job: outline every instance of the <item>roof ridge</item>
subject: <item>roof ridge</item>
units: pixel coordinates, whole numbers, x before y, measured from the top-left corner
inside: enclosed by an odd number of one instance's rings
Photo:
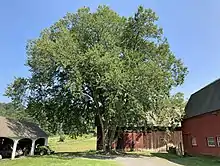
[[[187,103],[185,108],[186,116],[185,118],[189,118],[192,117],[213,111],[214,110],[219,110],[220,108],[220,95],[218,92],[220,89],[220,79],[217,79],[215,80],[191,95],[190,98]]]
[[[220,78],[217,79],[206,85],[200,89],[190,95],[192,96],[205,89],[211,85],[216,84],[214,83],[220,82]]]

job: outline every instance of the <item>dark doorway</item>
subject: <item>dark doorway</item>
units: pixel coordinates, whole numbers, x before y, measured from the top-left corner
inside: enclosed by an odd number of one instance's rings
[[[13,147],[14,141],[11,139],[3,137],[0,137],[0,155],[4,158],[12,157],[11,156]]]
[[[40,138],[35,141],[35,146],[44,146],[45,144],[45,138]]]
[[[30,139],[25,138],[20,140],[19,141],[17,147],[17,151],[23,152],[21,153],[26,156],[27,155],[30,153],[31,148],[32,144],[32,140]]]

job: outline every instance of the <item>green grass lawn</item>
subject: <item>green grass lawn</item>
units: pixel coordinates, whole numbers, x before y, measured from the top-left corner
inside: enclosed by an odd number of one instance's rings
[[[72,139],[68,137],[67,136],[64,142],[58,142],[59,138],[57,137],[53,137],[49,139],[49,145],[54,151],[59,152],[80,152],[90,150],[95,150],[96,148],[96,138],[92,137],[88,135],[88,136],[79,137],[75,140],[76,139]]]
[[[117,164],[113,161],[109,161],[90,159],[86,159],[82,158],[74,159],[64,159],[50,158],[38,157],[36,158],[31,158],[17,159],[12,161],[8,160],[6,160],[0,161],[0,165],[3,166],[117,166]]]
[[[58,142],[58,137],[54,137],[49,139],[49,144],[52,149],[59,153],[58,155],[54,155],[41,157],[36,157],[20,158],[12,161],[10,160],[4,160],[0,161],[0,166],[64,166],[114,166],[118,166],[118,165],[115,161],[109,160],[82,158],[77,158],[76,154],[80,156],[77,152],[83,152],[91,150],[95,150],[96,140],[95,138],[87,136],[87,138],[83,137],[79,138],[76,140],[67,137],[65,141],[66,142]],[[73,155],[74,156],[69,156],[70,158],[66,157],[69,155]]]

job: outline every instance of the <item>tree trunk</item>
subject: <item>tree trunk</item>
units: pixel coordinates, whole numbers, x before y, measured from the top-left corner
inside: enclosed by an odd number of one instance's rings
[[[102,118],[99,112],[98,113],[99,119],[101,127],[102,136],[101,140],[102,142],[102,149],[105,153],[106,150],[106,147],[105,142],[106,138],[105,134],[105,130]]]
[[[109,135],[108,142],[108,149],[107,147],[108,152],[111,152],[112,150],[112,143],[113,143],[116,132],[116,130],[117,126],[113,126],[111,129],[110,131],[109,129],[109,133],[108,137]]]

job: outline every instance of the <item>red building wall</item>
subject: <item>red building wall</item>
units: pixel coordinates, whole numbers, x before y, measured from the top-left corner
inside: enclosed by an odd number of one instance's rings
[[[211,112],[213,113],[209,113],[202,115],[190,118],[183,121],[182,125],[183,141],[184,147],[184,151],[189,154],[196,155],[200,154],[205,155],[220,156],[220,148],[217,144],[217,136],[220,136],[220,114],[217,112]],[[208,136],[209,137],[214,137],[215,141],[215,147],[209,147],[207,141]],[[193,136],[195,138],[196,142],[197,145],[195,146],[192,145],[192,140]]]

